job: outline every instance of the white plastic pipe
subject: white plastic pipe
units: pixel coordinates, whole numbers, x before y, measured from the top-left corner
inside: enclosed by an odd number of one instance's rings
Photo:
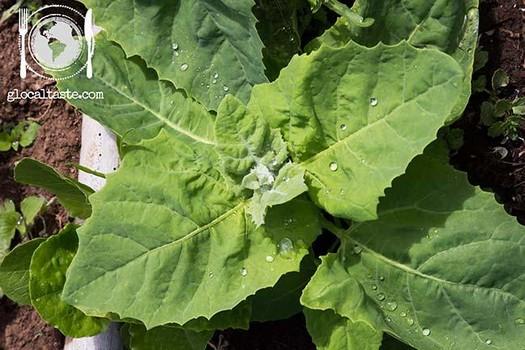
[[[82,136],[81,141],[80,164],[91,169],[105,174],[115,171],[119,163],[119,159],[118,150],[115,137],[109,130],[105,129],[102,125],[85,115],[84,114],[82,124]],[[77,338],[66,338],[64,350],[122,350],[122,344],[117,324],[112,324],[106,332],[93,337]],[[95,190],[99,190],[103,187],[105,180],[99,177],[79,171],[79,181],[89,186]]]

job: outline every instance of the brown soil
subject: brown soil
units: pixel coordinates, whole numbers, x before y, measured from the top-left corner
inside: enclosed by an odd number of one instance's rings
[[[517,216],[520,223],[525,223],[525,139],[513,142],[487,136],[487,129],[479,125],[479,105],[488,97],[482,93],[472,96],[471,102],[464,116],[455,126],[461,128],[465,135],[465,142],[463,147],[453,156],[452,161],[458,168],[467,172],[472,183],[494,191],[498,200],[503,203],[510,214]],[[489,53],[490,60],[486,68],[477,74],[483,74],[490,78],[496,69],[501,68],[510,75],[510,85],[502,92],[501,97],[513,98],[519,96],[523,97],[525,92],[525,0],[487,0],[481,4],[481,44]],[[495,151],[495,147],[503,147],[508,151],[508,155],[502,159],[500,154]],[[520,136],[525,138],[525,128]]]
[[[26,119],[37,121],[41,126],[37,138],[32,146],[18,151],[0,152],[0,203],[10,198],[18,205],[22,199],[30,195],[41,195],[51,200],[52,195],[33,187],[17,184],[13,178],[13,165],[23,157],[31,157],[54,167],[64,174],[76,177],[77,171],[69,164],[78,162],[80,146],[80,136],[81,118],[77,112],[63,101],[53,100],[39,100],[7,102],[7,92],[14,89],[35,91],[42,88],[54,89],[54,84],[50,81],[32,76],[30,72],[23,82],[19,77],[18,25],[16,15],[0,27],[0,106],[0,124],[7,122],[15,122]],[[0,301],[0,349],[9,350],[55,350],[62,349],[64,340],[60,333],[40,319],[37,313],[28,307],[18,307],[3,297]],[[40,219],[31,232],[32,236],[48,236],[56,232],[68,222],[69,218],[65,210],[57,204],[52,204],[43,216],[44,224]],[[14,1],[0,0],[0,12],[12,5]],[[14,243],[20,240],[19,236]]]

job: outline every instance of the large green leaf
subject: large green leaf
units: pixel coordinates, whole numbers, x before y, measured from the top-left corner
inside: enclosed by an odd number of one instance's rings
[[[43,239],[35,239],[19,245],[12,250],[4,259],[0,265],[0,287],[7,297],[19,304],[24,305],[28,305],[32,303],[29,295],[29,270],[32,257],[34,252],[39,245],[46,240]]]
[[[66,335],[73,337],[82,337],[95,335],[103,331],[108,326],[109,321],[105,319],[88,317],[78,310],[64,302],[60,297],[64,284],[67,270],[77,250],[78,241],[74,225],[68,225],[58,234],[49,238],[36,249],[31,260],[29,286],[31,302],[42,318]]]
[[[419,350],[448,349],[522,349],[525,326],[525,285],[522,274],[525,269],[525,229],[494,200],[493,195],[470,185],[466,175],[455,170],[448,163],[447,151],[441,143],[434,143],[423,155],[416,158],[402,177],[396,179],[380,203],[378,220],[354,225],[343,237],[343,245],[337,254],[328,255],[304,291],[301,302],[309,308],[321,310],[331,309],[355,322],[364,321],[401,339]]]
[[[147,331],[143,326],[132,325],[129,327],[130,341],[130,350],[205,350],[210,339],[213,335],[213,331],[207,331],[197,332],[178,327],[157,327]]]
[[[311,254],[302,259],[300,271],[291,272],[284,275],[273,287],[260,290],[251,298],[252,308],[252,321],[263,322],[281,320],[286,319],[302,311],[302,307],[299,301],[300,296],[303,289],[309,281],[317,267],[315,259]]]
[[[178,90],[169,82],[158,80],[157,74],[152,69],[147,69],[144,62],[138,57],[126,58],[124,51],[117,44],[110,42],[102,32],[96,39],[96,53],[93,58],[94,77],[90,79],[80,74],[73,79],[59,80],[58,87],[62,90],[81,91],[95,91],[102,92],[104,98],[99,100],[69,99],[70,103],[109,128],[115,133],[131,143],[147,138],[153,138],[163,129],[178,135],[184,135],[203,143],[214,144],[213,118],[201,105],[188,98],[182,90]]]
[[[252,85],[266,81],[262,59],[262,44],[255,27],[255,17],[252,13],[253,0],[188,0],[174,1],[168,0],[154,1],[110,0],[83,0],[85,5],[93,9],[97,24],[106,30],[110,39],[120,43],[128,56],[137,55],[143,58],[149,67],[155,68],[161,79],[170,81],[210,109],[215,110],[226,93],[231,93],[247,102]]]
[[[304,312],[308,331],[316,345],[317,350],[378,350],[381,344],[382,334],[373,327],[362,321],[354,322],[337,314],[332,310],[315,310],[305,309]]]
[[[272,127],[279,128],[288,144],[293,161],[305,169],[307,184],[313,199],[333,215],[358,220],[367,220],[375,218],[378,199],[394,178],[404,172],[410,160],[435,138],[437,131],[444,123],[455,104],[456,98],[460,92],[463,75],[461,68],[452,58],[436,50],[416,49],[404,42],[395,46],[379,45],[373,48],[366,48],[351,42],[340,48],[323,47],[308,55],[295,57],[274,83],[257,86],[253,91],[249,106],[251,111],[270,121]]]
[[[357,0],[352,9],[364,18],[371,17],[376,20],[372,26],[365,28],[350,25],[344,17],[339,18],[336,24],[308,46],[310,50],[317,48],[322,44],[337,47],[345,45],[352,40],[369,47],[375,46],[380,42],[387,44],[396,44],[404,40],[417,47],[428,47],[437,48],[453,56],[463,68],[465,73],[462,93],[452,113],[450,118],[454,119],[460,116],[467,104],[471,90],[471,81],[474,59],[478,37],[479,14],[477,9],[479,0],[440,0],[427,2],[419,0]]]
[[[25,158],[16,164],[15,171],[15,178],[17,182],[34,186],[40,187],[56,195],[61,204],[69,211],[72,216],[81,218],[85,218],[89,216],[91,212],[91,207],[87,197],[94,191],[90,188],[82,184],[75,180],[59,174],[56,170],[48,166],[33,159]]]
[[[131,318],[142,321],[148,329],[170,323],[183,324],[190,320],[201,317],[209,318],[221,311],[231,309],[256,291],[274,285],[283,273],[298,270],[300,261],[319,230],[317,209],[310,202],[300,199],[268,210],[266,226],[257,229],[245,212],[249,200],[240,195],[218,170],[218,157],[213,147],[182,137],[175,138],[162,131],[155,139],[145,141],[125,156],[118,172],[109,176],[105,187],[90,198],[93,204],[93,214],[79,231],[80,244],[78,253],[70,267],[63,295],[66,301],[92,315],[104,315],[111,312],[123,318]],[[277,245],[284,240],[293,243],[291,249],[280,251]],[[268,256],[274,259],[270,262],[266,261]]]

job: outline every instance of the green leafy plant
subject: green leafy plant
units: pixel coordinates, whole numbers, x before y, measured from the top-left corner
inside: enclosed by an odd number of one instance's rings
[[[36,219],[45,209],[47,205],[47,202],[44,198],[36,196],[31,196],[25,198],[20,204],[20,213],[16,210],[15,205],[12,200],[7,200],[0,204],[0,264],[10,249],[12,241],[17,231],[23,236],[28,235],[30,230],[34,224]],[[0,287],[0,293],[3,291]]]
[[[482,102],[481,106],[480,119],[481,123],[488,127],[489,136],[494,137],[503,137],[507,140],[516,141],[520,136],[520,130],[525,117],[525,98],[516,97],[511,99],[507,98],[499,98],[500,89],[509,85],[509,77],[503,70],[499,69],[494,72],[491,81],[491,89],[486,89],[486,79],[477,84],[479,85],[478,91],[482,91],[488,95],[488,100]]]
[[[4,152],[12,149],[16,151],[21,147],[25,148],[29,146],[33,143],[37,136],[40,125],[33,121],[21,121],[17,123],[2,123],[0,126],[0,151]]]
[[[448,149],[437,132],[460,117],[470,96],[478,29],[478,1],[358,0],[351,9],[335,1],[308,2],[314,12],[332,11],[341,17],[321,35],[306,44],[309,22],[300,23],[297,14],[306,4],[289,2],[285,12],[291,40],[302,42],[281,53],[283,39],[268,36],[277,21],[256,24],[252,1],[227,2],[149,2],[85,0],[105,32],[98,34],[93,79],[78,76],[57,82],[60,90],[104,91],[105,100],[71,100],[72,104],[112,130],[121,139],[121,167],[107,177],[104,189],[94,194],[32,161],[18,164],[16,179],[37,185],[43,170],[55,180],[40,182],[56,193],[66,189],[75,195],[74,207],[88,218],[80,227],[71,226],[36,247],[20,247],[0,268],[0,286],[15,272],[26,276],[18,298],[33,305],[43,317],[66,334],[77,337],[92,335],[104,329],[109,321],[122,323],[121,332],[129,349],[204,349],[215,330],[249,327],[249,322],[281,319],[303,310],[309,331],[318,349],[388,349],[412,347],[419,349],[519,349],[525,316],[523,273],[523,228],[493,199],[448,164]],[[333,233],[337,241],[319,261],[311,245],[322,230]],[[451,131],[446,140],[456,148],[462,136]],[[260,7],[255,11],[262,22],[269,20]]]

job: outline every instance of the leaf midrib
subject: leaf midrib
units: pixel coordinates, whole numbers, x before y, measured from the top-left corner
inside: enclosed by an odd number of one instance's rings
[[[131,101],[138,106],[155,117],[169,127],[177,132],[186,136],[198,142],[210,145],[217,145],[214,141],[209,140],[199,136],[187,130],[182,128],[157,112],[151,109],[151,108],[132,97],[127,94],[102,78],[96,78],[101,82],[109,88],[113,90],[125,98]]]

